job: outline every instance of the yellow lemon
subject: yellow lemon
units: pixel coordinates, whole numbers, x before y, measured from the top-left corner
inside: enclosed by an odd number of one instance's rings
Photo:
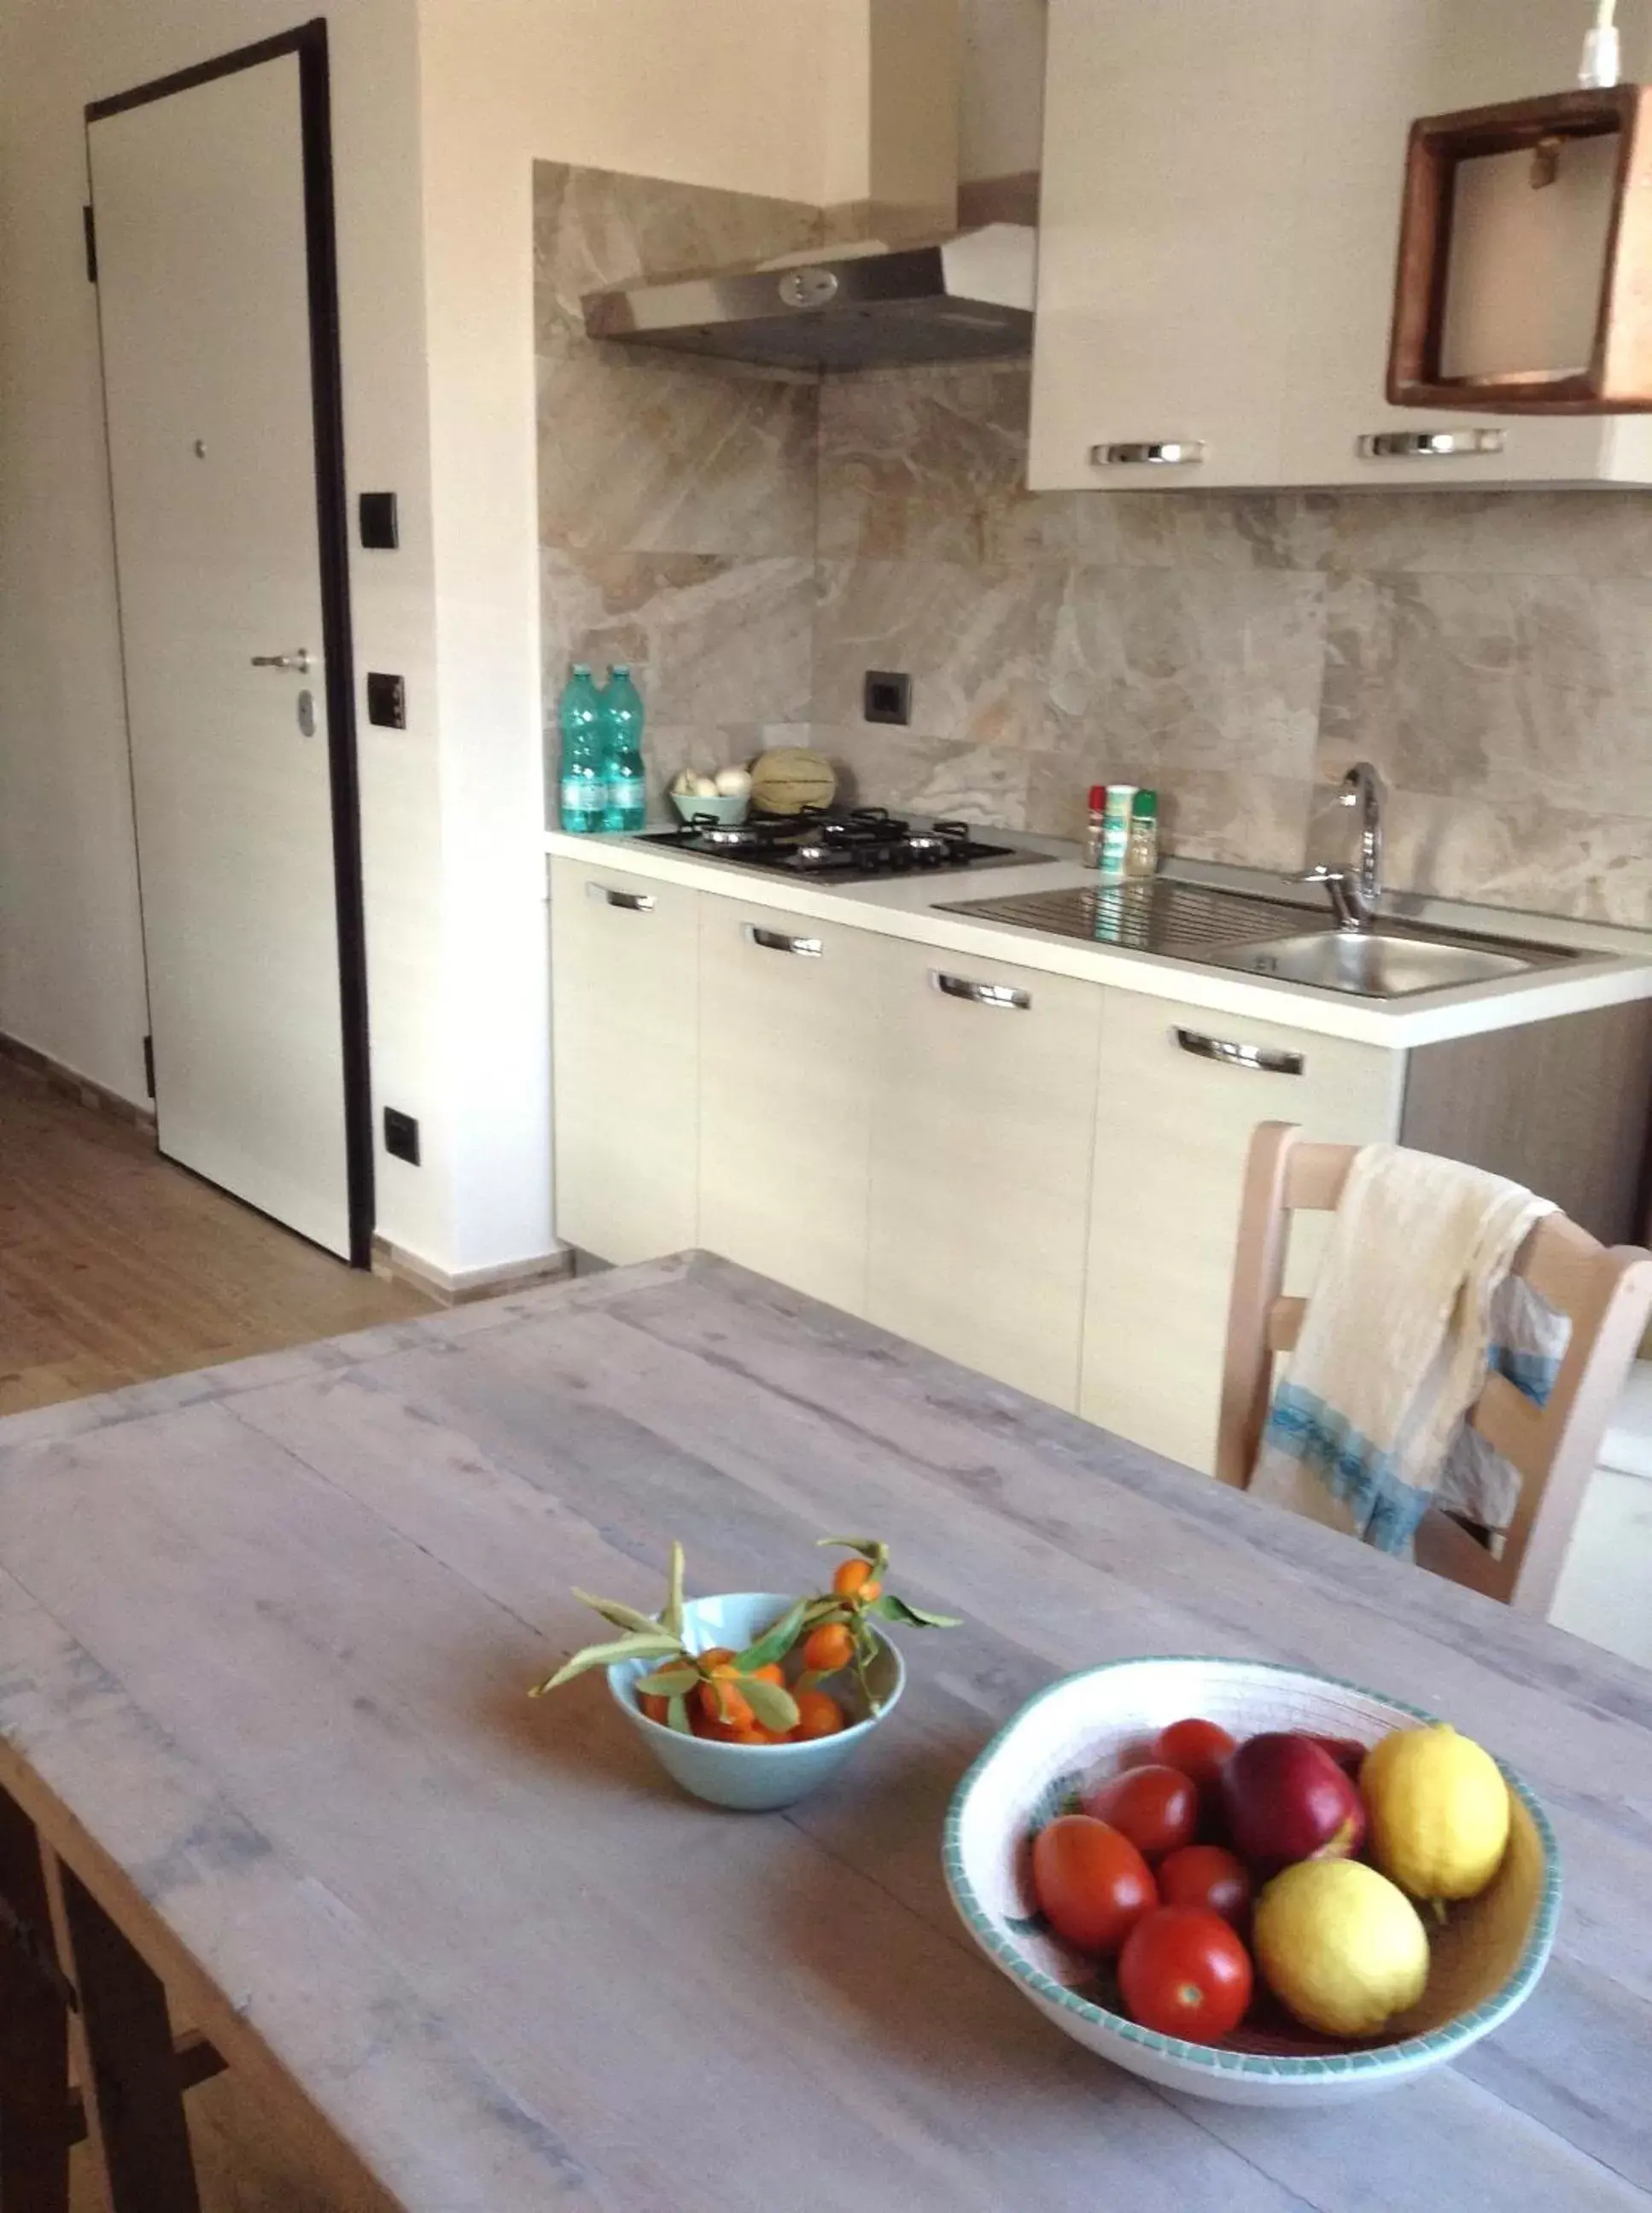
[[[1413,1897],[1455,1900],[1473,1896],[1487,1886],[1501,1864],[1509,1827],[1509,1791],[1497,1765],[1484,1750],[1443,1722],[1392,1732],[1366,1755],[1358,1778],[1370,1815],[1373,1854],[1381,1868]]]
[[[1423,1923],[1410,1900],[1385,1876],[1360,1862],[1332,1859],[1297,1862],[1274,1878],[1262,1892],[1253,1918],[1253,1945],[1257,1962],[1271,1989],[1301,2021],[1329,2034],[1350,2038],[1375,2035],[1393,2015],[1414,2003],[1422,1994],[1429,1971],[1429,1946]]]

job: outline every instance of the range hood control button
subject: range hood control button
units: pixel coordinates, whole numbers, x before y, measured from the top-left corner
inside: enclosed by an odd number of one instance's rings
[[[831,269],[821,267],[805,267],[788,271],[779,279],[778,296],[784,305],[796,308],[819,308],[829,303],[839,290],[839,278]]]

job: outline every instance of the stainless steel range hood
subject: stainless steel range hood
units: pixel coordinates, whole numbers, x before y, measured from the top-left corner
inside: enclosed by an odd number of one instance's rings
[[[1027,353],[1031,345],[1036,234],[1030,225],[993,223],[934,242],[893,245],[869,242],[697,278],[633,283],[588,294],[582,302],[587,332],[593,338],[796,369],[823,370],[997,357]]]

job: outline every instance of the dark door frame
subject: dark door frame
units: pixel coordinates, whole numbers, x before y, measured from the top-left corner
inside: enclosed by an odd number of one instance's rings
[[[89,173],[89,127],[97,121],[292,53],[299,65],[317,520],[337,914],[351,1264],[369,1267],[375,1223],[375,1170],[354,660],[349,572],[349,546],[327,26],[318,17],[294,28],[87,106]]]

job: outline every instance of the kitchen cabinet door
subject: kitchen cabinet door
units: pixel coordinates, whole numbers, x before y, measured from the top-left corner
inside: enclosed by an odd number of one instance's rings
[[[1388,407],[1384,396],[1407,131],[1415,117],[1563,88],[1574,80],[1584,13],[1570,0],[1051,0],[1029,483],[1034,490],[1301,486],[1472,486],[1652,482],[1652,420],[1632,415],[1548,419]],[[1458,335],[1480,366],[1557,365],[1528,342],[1551,345],[1552,263],[1566,257],[1528,186],[1526,157],[1510,155],[1500,182],[1476,181],[1476,220],[1490,206],[1534,277],[1527,298],[1492,284]],[[1622,21],[1625,79],[1643,81],[1652,66],[1652,14],[1630,9]],[[1107,459],[1108,446],[1200,443],[1203,457],[1175,462]]]
[[[585,863],[557,859],[552,865],[551,929],[556,1225],[562,1239],[620,1265],[690,1247],[697,1244],[698,1002],[698,893]]]
[[[1572,82],[1584,16],[1570,0],[1315,0],[1312,80],[1305,106],[1305,175],[1318,186],[1303,192],[1292,254],[1292,381],[1287,404],[1280,482],[1295,485],[1471,485],[1647,479],[1652,473],[1652,428],[1641,418],[1527,418],[1390,407],[1384,398],[1405,141],[1413,118],[1560,89]],[[1625,14],[1625,76],[1635,80],[1652,58],[1652,18],[1642,9]],[[1499,449],[1483,453],[1461,436],[1443,451],[1407,454],[1403,442],[1431,433],[1493,432]],[[1506,220],[1535,208],[1527,156],[1509,157]],[[1401,441],[1400,450],[1362,451],[1361,441],[1373,436]],[[1535,278],[1533,304],[1545,296],[1545,278]]]
[[[874,1120],[869,1314],[874,1321],[966,1365],[1070,1410],[1076,1405],[1088,1208],[1103,996],[1100,987],[1003,962],[892,942],[888,946],[887,1019]]]
[[[1301,198],[1303,124],[1314,0],[1050,0],[1029,483],[1034,490],[1271,485],[1281,481],[1280,438],[1289,369],[1291,246]],[[1147,442],[1198,442],[1204,458],[1190,466],[1091,459],[1093,450]]]
[[[1081,1405],[1085,1417],[1206,1473],[1213,1470],[1229,1289],[1245,1164],[1255,1125],[1266,1119],[1298,1123],[1316,1140],[1361,1143],[1397,1137],[1403,1088],[1404,1054],[1138,994],[1109,991],[1096,1125]],[[1325,1223],[1308,1220],[1292,1240],[1290,1288],[1305,1290]],[[1223,1056],[1234,1046],[1256,1055],[1262,1065]]]
[[[703,903],[700,1099],[700,1242],[706,1247],[853,1314],[864,1312],[872,1068],[877,1040],[881,938],[718,896]]]

